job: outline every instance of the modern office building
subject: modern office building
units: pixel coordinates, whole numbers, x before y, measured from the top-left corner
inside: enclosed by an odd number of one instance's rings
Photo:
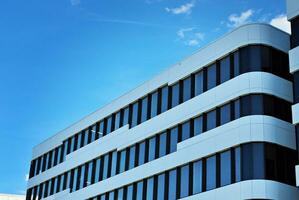
[[[296,128],[297,140],[298,160],[299,158],[299,4],[298,0],[287,0],[287,15],[288,19],[291,23],[291,32],[292,30],[291,39],[291,50],[289,51],[290,69],[290,73],[292,73],[294,77],[294,82],[293,86],[294,90],[294,104],[292,108],[293,118],[293,122]],[[299,186],[299,165],[297,166],[296,167],[296,178],[297,186]]]
[[[296,81],[299,85],[299,76],[295,71],[299,68],[298,45],[298,18],[292,17],[294,7],[289,3],[289,16],[295,33],[290,40],[290,35],[267,24],[252,24],[241,26],[155,77],[45,141],[34,148],[26,200],[48,199],[85,200],[172,200],[180,199],[189,200],[213,200],[266,199],[299,200],[299,190],[296,186],[295,166],[298,162],[298,157],[295,127],[292,123],[292,108],[294,113],[293,120],[294,124],[299,123],[299,104],[291,105],[298,102],[296,95]],[[295,78],[295,101],[293,101],[293,76],[290,71],[294,74]],[[288,54],[290,52],[290,69]],[[298,7],[294,0],[293,4]]]

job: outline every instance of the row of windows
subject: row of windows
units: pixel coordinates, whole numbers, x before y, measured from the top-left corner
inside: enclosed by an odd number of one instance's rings
[[[129,124],[129,127],[133,127],[170,109],[227,81],[243,73],[254,71],[263,71],[272,73],[285,78],[289,79],[288,56],[284,53],[270,47],[259,45],[252,45],[241,48],[235,52],[193,74],[171,86],[165,86],[140,99],[134,103],[107,117],[103,120],[87,129],[75,135],[63,142],[63,145],[57,148],[61,153],[61,161],[64,161],[66,155],[101,137],[106,135],[123,126]],[[47,158],[51,152],[56,151],[55,149],[32,162],[32,168],[37,168],[31,170],[30,177],[32,177],[55,165],[49,162]],[[45,164],[39,167],[39,163],[42,159]]]
[[[299,46],[299,17],[297,17],[291,20],[291,29],[292,33],[291,38],[291,48],[295,48]]]
[[[294,82],[293,86],[294,94],[294,104],[299,103],[299,71],[297,71],[296,73],[295,71],[293,78],[294,76]]]
[[[293,185],[295,184],[294,176],[295,178],[294,168],[296,161],[295,151],[284,147],[268,143],[248,143],[211,156],[173,169],[126,186],[90,199],[88,200],[174,200],[186,197],[241,181],[257,179],[264,179],[277,181]]]
[[[281,146],[268,143],[247,143],[237,147],[233,148],[187,164],[154,176],[115,190],[89,200],[115,200],[119,199],[130,200],[174,200],[207,191],[224,186],[241,181],[257,179],[264,179],[277,181],[292,185],[295,185],[295,180],[294,167],[297,161],[295,151]],[[34,187],[27,192],[27,200],[37,200],[46,197],[45,193],[50,193],[63,190],[64,181],[59,178],[51,182]],[[82,174],[87,174],[86,182],[91,181],[97,176],[87,164],[86,167],[77,172],[74,172],[75,176],[83,178]],[[85,182],[79,182],[77,187],[84,187]]]
[[[271,115],[282,119],[286,118],[290,118],[290,103],[272,96],[255,94],[244,96],[224,105],[185,122],[154,136],[118,152],[112,152],[63,174],[47,182],[45,187],[50,189],[44,191],[45,195],[51,195],[59,191],[56,185],[60,180],[64,180],[63,188],[60,189],[62,190],[70,187],[72,191],[78,190],[89,185],[105,179],[161,157],[176,151],[177,145],[180,142],[214,128],[244,116],[251,115]]]

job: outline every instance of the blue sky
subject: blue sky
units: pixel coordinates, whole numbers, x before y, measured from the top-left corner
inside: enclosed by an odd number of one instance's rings
[[[154,76],[163,70],[239,25],[250,22],[260,22],[271,23],[289,32],[289,26],[286,22],[284,0],[252,0],[126,0],[28,0],[1,0],[0,12],[0,89],[1,93],[0,104],[0,193],[25,193],[26,183],[26,177],[28,173],[32,147],[54,134],[104,105],[110,101]]]

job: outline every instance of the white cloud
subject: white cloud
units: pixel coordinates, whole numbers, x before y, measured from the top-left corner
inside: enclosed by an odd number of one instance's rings
[[[290,23],[287,19],[287,16],[283,14],[282,14],[280,15],[279,15],[272,19],[270,22],[271,25],[276,27],[288,33],[291,33],[291,27]]]
[[[196,32],[198,33],[195,33],[195,36],[200,40],[204,40],[205,34],[200,32]]]
[[[80,4],[81,2],[81,0],[71,0],[71,4],[72,6],[76,6]]]
[[[251,9],[250,9],[246,11],[241,13],[240,15],[235,14],[231,14],[228,19],[229,21],[228,25],[229,27],[233,27],[234,28],[244,24],[248,23],[251,16],[253,15],[254,11]]]
[[[195,1],[191,1],[193,2],[190,2],[180,6],[181,7],[174,8],[170,8],[166,7],[165,9],[166,11],[171,13],[174,14],[178,15],[179,14],[191,14],[192,10],[192,9],[195,5]]]
[[[191,39],[193,40],[190,40],[186,43],[190,46],[197,46],[199,43],[200,42],[196,39]]]
[[[181,40],[182,39],[185,38],[185,34],[188,32],[190,32],[194,30],[193,26],[192,28],[183,28],[178,31],[177,34]]]
[[[25,177],[25,178],[26,183],[29,179],[29,174],[26,174]]]

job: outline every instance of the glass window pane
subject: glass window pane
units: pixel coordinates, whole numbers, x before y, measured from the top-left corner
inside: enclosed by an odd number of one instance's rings
[[[149,151],[148,160],[151,161],[155,159],[156,159],[156,137],[152,137],[154,138],[149,139]]]
[[[138,102],[137,102],[133,104],[132,107],[132,116],[131,127],[133,127],[137,125],[138,125]]]
[[[114,200],[114,191],[110,192],[109,193],[109,200]]]
[[[120,156],[120,160],[119,173],[121,173],[125,171],[126,159],[126,150],[122,150],[124,151],[121,151]]]
[[[146,200],[154,200],[154,179],[153,177],[148,179],[147,180],[147,187]]]
[[[182,130],[181,128],[182,134],[182,141],[186,140],[186,139],[190,138],[191,134],[190,136],[190,122],[189,121],[183,124],[182,125]]]
[[[161,157],[165,155],[166,155],[166,151],[167,143],[166,145],[167,139],[167,134],[166,132],[159,135],[159,157]]]
[[[201,134],[203,131],[203,118],[204,117],[200,116],[194,119],[194,134],[195,136]]]
[[[158,177],[157,195],[157,200],[165,200],[165,174],[160,174]]]
[[[181,167],[181,175],[180,182],[181,180],[180,185],[180,196],[181,198],[189,196],[189,165],[184,165],[186,166]]]
[[[115,119],[114,130],[116,130],[121,127],[121,119],[120,121],[121,116],[121,112],[120,111],[115,114]]]
[[[202,94],[204,90],[204,86],[203,81],[204,83],[203,75],[203,71],[201,71],[196,74],[195,75],[195,96]]]
[[[231,121],[231,109],[230,104],[227,104],[225,105],[220,108],[220,125],[222,125]]]
[[[183,102],[184,102],[190,99],[191,97],[191,77],[189,77],[184,80],[183,81]]]
[[[74,192],[76,190],[77,186],[78,183],[77,182],[78,177],[77,179],[78,173],[78,169],[77,167],[74,171],[73,180],[72,189],[71,187],[71,192]]]
[[[206,114],[207,118],[206,121],[207,119],[206,125],[207,123],[207,131],[212,130],[210,129],[216,128],[217,124],[216,121],[217,123],[216,119],[217,121],[216,116],[216,110],[213,110]]]
[[[117,160],[117,151],[114,151],[112,154],[111,169],[111,176],[117,175],[116,174]]]
[[[99,157],[96,161],[95,172],[94,183],[98,182],[100,179],[100,174],[101,164],[101,160]]]
[[[127,125],[129,122],[129,107],[128,107],[124,109],[123,112],[123,125]]]
[[[257,115],[261,115],[264,114],[263,111],[263,96],[261,95],[251,95],[251,114]],[[245,104],[244,106],[246,106]]]
[[[172,91],[172,97],[171,106],[172,108],[180,104],[180,86],[178,82],[177,84],[176,84],[171,87]]]
[[[146,143],[145,141],[139,144],[139,156],[138,154],[139,158],[138,161],[138,165],[141,165],[145,163],[145,151]]]
[[[102,161],[104,161],[103,166],[103,180],[108,178],[109,176],[109,154],[107,154],[104,156],[104,160]]]
[[[227,151],[220,154],[220,185],[223,186],[227,185],[232,183],[231,176],[231,151]]]
[[[142,99],[141,104],[142,109],[141,110],[141,123],[147,120],[148,118],[148,98],[146,97]]]
[[[224,82],[229,80],[230,78],[230,73],[231,75],[230,68],[230,56],[228,56],[224,58],[220,61],[220,83],[224,83]]]
[[[198,161],[193,163],[193,194],[196,194],[202,192],[202,184],[203,176],[202,174],[203,170],[202,165],[202,161]]]
[[[106,130],[105,134],[108,134],[112,132],[112,116],[109,116],[107,119],[106,126]]]
[[[253,179],[264,179],[265,177],[265,159],[264,154],[265,156],[264,149],[264,144],[262,143],[254,143],[252,144],[253,146]]]
[[[86,184],[87,186],[91,184],[92,182],[92,173],[93,165],[93,161],[92,161],[88,163],[88,168],[87,179]]]
[[[84,142],[83,146],[87,145],[88,143],[88,138],[89,130],[87,129],[83,132],[86,132],[84,134],[84,138],[82,138]]]
[[[152,92],[151,99],[151,118],[156,116],[158,113],[158,91],[157,91],[153,93]]]
[[[168,191],[169,191],[168,196],[168,200],[176,200],[177,198],[176,199],[177,193],[177,173],[176,168],[175,170],[171,170],[169,173],[169,179],[168,184],[169,182]]]
[[[236,147],[238,148],[235,148],[235,180],[236,182],[240,182],[241,180],[241,152],[240,147]]]
[[[240,69],[239,62],[239,51],[235,51],[237,52],[234,52],[234,77],[238,76],[240,74],[240,70],[238,69]]]
[[[234,102],[234,119],[236,119],[240,118],[241,115],[240,110],[240,100],[239,99],[235,101]]]
[[[170,153],[175,152],[177,150],[178,136],[178,127],[174,127],[176,128],[172,128],[170,132]]]
[[[217,85],[216,78],[217,77],[216,74],[217,70],[216,69],[216,64],[214,64],[210,66],[207,69],[207,90],[211,89]]]
[[[129,156],[129,169],[131,169],[135,167],[135,155],[136,147],[135,146],[131,146],[129,149],[129,153],[130,151]]]
[[[105,132],[104,127],[104,121],[101,121],[99,125],[99,138],[103,137],[105,135],[104,130]]]
[[[168,101],[169,91],[168,86],[166,86],[162,88],[161,91],[161,113],[162,113],[168,110],[168,104],[169,106]]]
[[[96,140],[97,129],[97,125],[93,125],[90,131],[91,133],[91,142],[92,142]]]
[[[294,18],[291,21],[291,33],[292,31],[291,40],[291,48],[295,48],[295,47],[299,46],[299,18],[298,16]]]
[[[117,199],[119,200],[123,200],[124,198],[124,189],[122,188],[117,190],[119,191],[117,192],[118,194],[117,195]]]
[[[82,166],[81,167],[81,171],[79,180],[80,184],[79,188],[82,189],[84,186],[84,181],[85,169],[85,165],[84,165]]]
[[[207,158],[206,163],[206,190],[208,190],[215,189],[216,187],[216,156],[212,156],[212,157]]]
[[[133,200],[133,185],[129,185],[127,188],[127,200]]]
[[[143,200],[143,194],[144,196],[143,192],[143,188],[144,186],[143,185],[143,181],[141,181],[137,183],[137,187],[136,200]]]

